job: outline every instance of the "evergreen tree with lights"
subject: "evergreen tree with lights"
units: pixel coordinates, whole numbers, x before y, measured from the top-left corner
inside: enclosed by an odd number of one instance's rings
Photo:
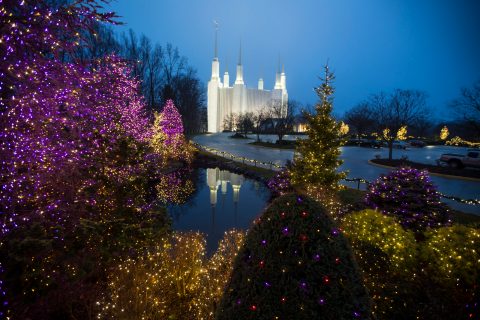
[[[183,132],[184,130],[181,116],[173,101],[168,99],[161,113],[156,113],[153,128],[153,134],[151,138],[151,144],[155,152],[162,157],[164,164],[170,160],[185,160],[190,163],[192,151],[188,143],[185,139]]]
[[[329,69],[328,65],[324,67],[325,73],[321,85],[315,90],[319,98],[316,108],[316,114],[306,114],[308,139],[298,141],[298,145],[291,174],[293,183],[299,185],[304,185],[310,191],[324,194],[333,192],[340,189],[339,181],[347,176],[345,172],[336,172],[337,168],[343,162],[339,159],[340,151],[340,147],[345,143],[344,136],[341,132],[341,123],[337,122],[331,115],[333,107],[333,96],[334,90],[332,83],[334,79],[334,75]]]

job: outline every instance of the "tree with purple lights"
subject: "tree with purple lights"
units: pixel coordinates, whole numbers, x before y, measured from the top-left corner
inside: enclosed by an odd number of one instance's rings
[[[365,197],[365,202],[369,207],[381,210],[383,214],[395,216],[403,226],[405,228],[420,232],[428,228],[435,228],[448,225],[451,223],[447,206],[440,201],[440,195],[428,176],[428,172],[406,167],[402,167],[382,176],[369,185],[367,193]]]
[[[40,214],[45,216],[50,212],[58,213],[75,203],[77,215],[82,204],[90,207],[94,201],[85,189],[98,187],[97,181],[100,174],[118,179],[127,179],[129,172],[138,171],[141,159],[128,163],[116,162],[119,158],[115,155],[120,145],[130,141],[130,147],[136,149],[135,144],[146,143],[150,136],[148,120],[143,113],[143,99],[137,94],[138,82],[128,77],[129,71],[126,65],[115,57],[108,57],[98,63],[96,67],[90,71],[72,64],[58,64],[54,62],[32,63],[26,69],[25,83],[17,87],[15,96],[10,99],[8,110],[0,115],[1,122],[5,124],[6,130],[1,133],[3,185],[1,201],[10,219],[22,208],[32,208],[32,213]]]
[[[60,1],[20,1],[0,0],[0,126],[0,163],[1,177],[0,210],[1,216],[0,267],[3,268],[0,283],[0,319],[7,314],[20,318],[46,319],[59,316],[58,310],[75,310],[77,318],[85,318],[87,304],[83,304],[85,289],[96,287],[91,279],[99,279],[111,256],[126,249],[121,242],[126,241],[130,250],[132,245],[147,246],[143,240],[136,239],[139,235],[145,239],[165,225],[163,210],[150,219],[155,209],[146,199],[147,182],[155,172],[156,156],[148,145],[152,132],[144,110],[143,97],[138,94],[139,81],[130,77],[130,70],[125,62],[113,55],[83,64],[77,63],[72,52],[83,49],[83,38],[98,21],[111,22],[113,13],[100,14],[101,7],[96,0],[80,0],[64,4]],[[161,226],[149,228],[149,219]],[[28,239],[29,248],[25,248],[23,240]],[[91,265],[98,265],[98,269],[92,270]],[[10,304],[3,302],[9,296]]]
[[[0,2],[0,52],[4,52],[0,65],[0,124],[4,129],[0,134],[0,168],[2,172],[0,205],[5,213],[4,220],[15,226],[14,216],[34,213],[48,217],[48,212],[55,212],[56,219],[65,220],[60,213],[65,206],[70,206],[70,211],[80,212],[78,204],[89,205],[95,201],[89,195],[80,200],[79,195],[92,186],[92,176],[85,172],[96,173],[109,171],[96,169],[112,161],[106,161],[106,154],[112,151],[122,138],[141,140],[145,138],[141,126],[148,124],[142,113],[143,103],[136,93],[137,81],[128,78],[128,68],[116,58],[110,57],[86,66],[64,61],[73,61],[72,52],[84,46],[83,38],[98,21],[111,22],[115,15],[111,13],[101,13],[101,6],[95,1],[81,0],[70,3],[57,3],[52,7],[52,1],[19,1],[8,0]],[[3,231],[9,228],[3,224]]]
[[[8,107],[10,98],[15,95],[17,86],[25,81],[25,72],[35,72],[35,68],[32,63],[39,64],[48,61],[58,64],[62,61],[74,59],[73,53],[84,45],[85,35],[93,32],[95,24],[99,22],[115,23],[116,15],[111,12],[101,13],[102,7],[98,1],[82,0],[63,2],[57,1],[55,7],[52,7],[52,1],[40,0],[35,1],[19,0],[2,0],[0,4],[0,50],[1,54],[0,67],[0,111]],[[55,79],[55,74],[51,74],[51,78]],[[102,2],[106,4],[108,0]]]
[[[191,151],[183,133],[183,125],[181,116],[172,100],[167,100],[167,101],[161,113],[156,113],[153,128],[153,134],[150,141],[154,151],[163,157],[162,158],[165,165],[169,160],[190,160],[191,156]]]
[[[183,125],[182,121],[181,116],[173,102],[173,100],[167,100],[167,101],[161,113],[161,118],[160,123],[161,129],[166,136],[165,144],[169,145],[176,144],[183,138]]]

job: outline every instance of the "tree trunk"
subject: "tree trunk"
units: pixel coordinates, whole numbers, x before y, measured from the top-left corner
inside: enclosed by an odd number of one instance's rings
[[[388,141],[389,155],[389,160],[392,160],[393,146],[393,141]]]

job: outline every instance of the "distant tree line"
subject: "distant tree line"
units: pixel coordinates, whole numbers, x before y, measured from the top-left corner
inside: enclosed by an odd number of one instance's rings
[[[427,105],[427,94],[422,91],[397,89],[390,93],[383,92],[372,95],[349,110],[344,114],[343,119],[350,127],[350,133],[358,137],[376,137],[386,141],[390,148],[394,140],[408,137],[432,140],[438,140],[442,127],[447,126],[451,136],[459,136],[467,140],[480,141],[480,81],[478,81],[470,88],[462,88],[459,97],[447,104],[453,119],[449,121],[436,120],[433,116],[433,110]]]
[[[198,78],[196,69],[189,65],[186,57],[180,54],[178,48],[169,43],[164,46],[153,42],[143,34],[139,36],[131,29],[127,32],[117,35],[111,27],[99,23],[94,26],[94,32],[85,33],[87,46],[79,48],[75,51],[65,55],[64,60],[73,59],[86,62],[103,57],[109,54],[115,54],[127,60],[131,65],[133,75],[141,81],[141,93],[145,98],[148,112],[159,111],[168,99],[172,99],[177,107],[182,117],[186,134],[191,134],[206,131],[207,122],[204,84]]]

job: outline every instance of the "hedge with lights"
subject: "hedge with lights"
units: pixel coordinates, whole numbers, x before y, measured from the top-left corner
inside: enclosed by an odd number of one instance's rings
[[[373,210],[366,210],[346,215],[342,220],[341,227],[351,244],[356,258],[362,271],[364,282],[373,300],[373,312],[380,319],[388,319],[397,318],[400,313],[406,318],[415,318],[417,314],[418,293],[420,288],[412,280],[417,267],[417,245],[414,233],[410,230],[406,230],[393,218]]]
[[[246,241],[235,262],[231,280],[225,292],[216,314],[217,319],[294,319],[367,319],[370,314],[370,300],[346,239],[329,217],[325,209],[311,199],[289,194],[276,199],[257,221],[247,236]]]
[[[444,311],[436,318],[467,319],[479,319],[480,315],[480,229],[458,225],[432,230],[426,233],[426,239],[420,249],[420,259],[423,266],[423,271],[429,280],[427,284],[434,295],[437,309]]]
[[[108,285],[105,295],[98,304],[97,319],[213,319],[214,311],[231,273],[234,258],[244,240],[244,232],[233,230],[225,232],[223,239],[219,243],[219,247],[211,258],[206,258],[206,243],[205,238],[202,234],[190,232],[186,233],[176,232],[168,236],[158,238],[157,245],[146,250],[145,254],[134,257],[122,258],[120,262],[110,273]]]

